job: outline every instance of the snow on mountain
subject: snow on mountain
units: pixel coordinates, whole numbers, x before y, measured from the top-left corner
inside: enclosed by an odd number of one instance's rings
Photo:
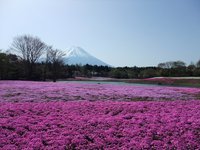
[[[69,64],[70,65],[74,64],[83,65],[89,64],[90,65],[107,66],[111,66],[109,65],[95,57],[88,53],[83,49],[81,47],[77,47],[73,46],[74,47],[69,48],[65,56],[64,55],[64,60],[65,64]]]

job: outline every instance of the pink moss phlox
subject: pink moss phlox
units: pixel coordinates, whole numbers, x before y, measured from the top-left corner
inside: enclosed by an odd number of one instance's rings
[[[200,101],[190,100],[192,101],[142,102],[115,102],[111,101],[103,102],[104,101],[96,102],[83,101],[75,102],[59,102],[37,103],[30,102],[22,103],[0,103],[0,110],[1,114],[0,121],[0,149],[82,149],[149,149],[200,149],[200,127]]]

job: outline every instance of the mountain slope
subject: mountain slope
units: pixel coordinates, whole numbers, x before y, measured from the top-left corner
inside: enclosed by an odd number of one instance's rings
[[[74,65],[76,64],[81,65],[85,65],[87,64],[92,65],[105,66],[109,66],[109,65],[95,57],[86,52],[85,50],[80,47],[76,47],[74,46],[69,49],[68,50],[65,56],[64,55],[64,60],[65,64]]]

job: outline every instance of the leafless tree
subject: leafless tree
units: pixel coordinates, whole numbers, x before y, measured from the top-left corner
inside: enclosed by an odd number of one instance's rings
[[[23,36],[18,36],[14,38],[12,45],[12,49],[16,51],[24,60],[29,62],[31,63],[35,63],[41,56],[46,48],[46,44],[39,39],[38,37],[34,37],[29,35],[21,35]]]
[[[160,68],[164,68],[162,69],[166,68],[164,69],[177,68],[186,67],[186,66],[185,62],[181,61],[170,61],[163,63],[159,63],[158,66]]]
[[[64,55],[65,57],[65,53],[62,51],[57,49],[49,48],[47,52],[47,56],[49,60],[51,63],[62,62],[62,59]]]
[[[48,62],[52,63],[52,68],[53,82],[56,82],[58,74],[58,71],[59,73],[61,67],[63,64],[63,56],[66,54],[62,51],[57,49],[53,49],[52,47],[49,47],[47,53],[47,59],[46,57],[47,61],[50,61]]]
[[[34,37],[29,35],[21,35],[23,36],[18,36],[14,38],[11,49],[16,52],[21,57],[25,64],[28,78],[31,78],[33,71],[34,64],[36,63],[43,53],[47,47],[45,43],[41,41],[38,37]]]

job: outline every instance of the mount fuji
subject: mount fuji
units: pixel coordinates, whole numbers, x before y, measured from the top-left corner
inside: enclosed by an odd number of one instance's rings
[[[89,64],[89,65],[106,66],[111,66],[106,63],[93,56],[80,47],[76,47],[74,46],[68,49],[66,54],[63,58],[65,64],[72,65],[84,65]]]

